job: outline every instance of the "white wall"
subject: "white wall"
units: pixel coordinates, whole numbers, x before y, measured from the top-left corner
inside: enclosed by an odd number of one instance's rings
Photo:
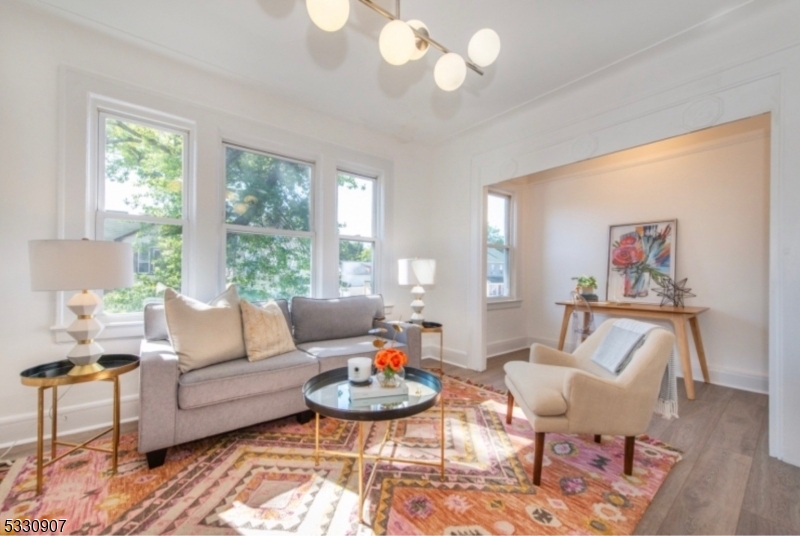
[[[481,207],[483,187],[522,175],[530,174],[746,117],[772,111],[769,277],[770,429],[770,454],[800,466],[800,422],[794,416],[800,404],[800,361],[793,335],[800,320],[800,214],[800,154],[795,149],[800,142],[800,47],[796,30],[800,21],[800,2],[753,3],[711,24],[694,29],[680,37],[478,127],[440,146],[431,173],[418,179],[429,185],[430,232],[417,236],[428,241],[449,274],[429,295],[431,313],[446,325],[446,355],[478,370],[485,366],[488,317],[482,297],[481,247],[482,229]]]
[[[87,85],[134,99],[165,104],[198,121],[198,178],[205,186],[220,179],[218,141],[225,132],[239,130],[242,135],[289,147],[308,146],[320,159],[329,179],[338,162],[352,162],[385,167],[389,178],[386,194],[386,246],[384,250],[384,293],[388,304],[397,301],[393,214],[401,213],[400,237],[417,236],[403,231],[405,224],[421,226],[418,202],[406,193],[406,182],[422,173],[429,157],[425,149],[411,145],[401,146],[389,137],[273,99],[261,89],[202,71],[14,2],[0,2],[0,210],[0,247],[3,253],[0,300],[7,305],[0,314],[0,339],[3,349],[0,359],[5,374],[0,379],[0,447],[35,437],[36,390],[20,384],[17,374],[27,367],[63,358],[70,345],[56,344],[49,328],[54,323],[56,294],[30,292],[27,245],[30,239],[56,238],[60,234],[58,177],[82,172],[73,165],[68,147],[79,134],[68,130],[60,140],[59,125],[75,103],[65,96],[75,77]],[[107,385],[91,384],[60,391],[64,431],[110,422],[110,389]],[[138,374],[125,375],[122,386],[124,419],[137,416]],[[107,352],[138,352],[137,338],[102,341]],[[211,198],[198,199],[198,221],[216,209]],[[203,298],[214,292],[214,277],[197,283],[196,292]],[[331,195],[318,211],[326,221],[335,218]],[[217,262],[216,252],[200,248],[196,262]],[[412,238],[400,238],[400,255],[413,254]],[[329,232],[320,230],[327,235],[326,256],[336,247]],[[202,222],[207,230],[213,219]]]
[[[530,304],[527,325],[528,335],[534,340],[556,346],[563,310],[553,302],[565,299],[575,283],[569,278],[586,273],[597,277],[599,297],[604,298],[607,274],[608,226],[612,225],[677,218],[676,278],[689,277],[689,285],[698,297],[685,300],[687,305],[710,306],[711,310],[699,316],[712,383],[767,392],[768,360],[769,158],[769,116],[761,116],[526,177],[529,203],[526,207],[534,239],[522,246],[532,251],[521,271],[531,280],[526,301]],[[696,377],[700,377],[695,351],[691,348]]]

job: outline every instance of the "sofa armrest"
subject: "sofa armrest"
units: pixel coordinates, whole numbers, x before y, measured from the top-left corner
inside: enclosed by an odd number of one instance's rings
[[[177,355],[168,341],[151,341],[143,340],[140,347],[140,392],[139,396],[140,408],[138,427],[139,452],[145,453],[175,445],[175,435],[178,393],[178,382],[179,372]]]
[[[378,320],[375,320],[374,327],[379,328],[384,328],[389,331],[386,335],[386,339],[392,339],[392,334],[394,334],[394,340],[407,346],[408,365],[417,368],[421,368],[421,331],[418,324],[399,322],[403,329],[403,332],[396,332],[392,325],[398,323]]]

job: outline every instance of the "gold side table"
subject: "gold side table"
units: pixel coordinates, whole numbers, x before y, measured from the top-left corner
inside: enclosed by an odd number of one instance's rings
[[[104,369],[90,374],[75,376],[67,375],[74,365],[68,360],[53,362],[24,370],[20,375],[22,384],[38,388],[37,473],[37,495],[41,494],[43,482],[43,469],[79,449],[92,450],[112,454],[112,473],[116,474],[117,469],[120,428],[120,394],[119,377],[123,374],[139,367],[139,356],[125,354],[114,354],[102,356],[98,362]],[[90,439],[80,444],[59,441],[57,435],[58,409],[58,386],[85,383],[95,381],[109,381],[113,383],[113,426],[101,432]],[[44,391],[52,388],[52,416],[50,450],[50,459],[44,462]],[[112,449],[106,449],[88,445],[108,433],[112,433]],[[73,447],[58,456],[58,446]]]
[[[432,333],[439,333],[439,354],[440,366],[438,370],[432,369],[437,372],[442,376],[443,374],[443,325],[439,323],[423,321],[420,326],[421,334]]]

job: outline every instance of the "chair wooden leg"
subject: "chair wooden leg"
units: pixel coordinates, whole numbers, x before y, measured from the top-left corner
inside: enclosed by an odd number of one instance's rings
[[[543,456],[545,439],[545,433],[541,432],[535,432],[535,450],[533,470],[533,483],[535,486],[539,486],[541,481],[541,477]]]
[[[635,445],[635,436],[626,436],[625,439],[624,467],[624,473],[629,476],[631,476],[633,472],[634,449]]]
[[[602,440],[602,436],[598,434],[596,435],[594,435],[594,439],[595,443],[596,443],[600,444]]]
[[[513,394],[509,390],[508,394],[507,411],[506,420],[506,424],[511,424],[514,404],[514,398]]]

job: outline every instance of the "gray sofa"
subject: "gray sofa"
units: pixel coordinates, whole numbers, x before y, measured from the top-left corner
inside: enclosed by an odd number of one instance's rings
[[[163,465],[168,447],[293,414],[303,414],[307,411],[301,388],[306,381],[321,372],[345,366],[348,359],[355,356],[374,356],[377,350],[373,345],[374,337],[366,333],[374,327],[390,327],[383,323],[383,300],[379,295],[324,300],[296,297],[292,299],[291,313],[286,300],[278,301],[295,340],[298,350],[252,363],[244,357],[180,374],[177,357],[169,341],[163,305],[148,305],[145,310],[145,336],[140,349],[140,382],[139,451],[146,454],[150,468]],[[396,346],[407,352],[410,367],[419,367],[421,358],[421,335],[419,327],[413,324],[404,324],[404,332],[397,334]]]

